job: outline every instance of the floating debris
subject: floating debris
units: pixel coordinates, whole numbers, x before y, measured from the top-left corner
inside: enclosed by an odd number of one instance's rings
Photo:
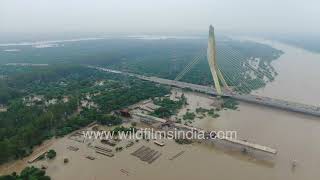
[[[111,154],[112,150],[105,147],[99,146],[94,146],[95,150],[95,152],[109,157],[113,157],[115,155],[113,154],[112,152]]]
[[[134,145],[134,143],[135,142],[131,141],[126,145],[126,148],[128,148]]]
[[[115,155],[113,153],[102,151],[96,150],[95,152],[109,157],[113,157]]]
[[[85,140],[82,132],[78,131],[75,132],[67,137],[69,138],[67,139],[73,140],[77,142],[84,143]]]
[[[169,160],[173,160],[182,155],[185,151],[182,151],[178,153],[169,159]]]
[[[147,161],[151,159],[153,157],[159,152],[157,151],[152,150],[152,151],[143,157],[142,158],[143,161]]]
[[[146,147],[144,145],[142,146],[132,153],[131,154],[131,155],[136,156],[137,152],[138,153]]]
[[[295,169],[298,163],[297,160],[293,160],[291,164],[292,169]]]
[[[160,152],[158,155],[148,161],[149,165],[150,164],[152,163],[162,155]]]
[[[123,169],[122,169],[119,171],[125,174],[125,175],[129,176],[129,172]]]
[[[109,145],[114,147],[116,144],[116,142],[109,140],[101,140],[101,143]]]
[[[157,153],[159,152],[157,151],[145,146],[141,146],[141,147],[137,149],[137,150],[130,154],[137,157],[141,160],[149,163],[150,164],[156,160],[156,159],[160,157],[161,153]]]
[[[155,144],[162,147],[163,146],[166,144],[163,142],[154,141]]]
[[[72,151],[78,151],[80,149],[78,147],[70,146],[69,146],[66,148]]]
[[[86,156],[87,159],[91,160],[95,160],[95,157],[91,156]]]
[[[108,148],[100,146],[94,146],[96,150],[100,150],[108,152],[112,152],[112,150]]]

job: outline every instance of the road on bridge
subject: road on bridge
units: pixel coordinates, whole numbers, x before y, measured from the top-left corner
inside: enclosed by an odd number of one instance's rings
[[[259,104],[267,106],[281,109],[286,110],[320,117],[320,107],[293,102],[272,98],[254,95],[247,94],[245,95],[232,92],[225,92],[222,96],[226,97],[230,97],[235,99],[241,101]],[[145,76],[132,73],[124,72],[110,69],[106,68],[92,66],[88,66],[88,67],[107,72],[121,74],[138,78],[144,80],[176,87],[181,88],[186,88],[195,91],[212,95],[216,96],[217,94],[214,88],[212,87],[183,82],[150,76]]]

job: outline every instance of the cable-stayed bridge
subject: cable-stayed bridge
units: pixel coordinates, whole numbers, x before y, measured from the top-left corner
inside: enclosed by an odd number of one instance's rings
[[[272,98],[254,95],[246,94],[240,94],[233,92],[224,92],[221,94],[217,93],[216,89],[212,87],[183,82],[150,76],[145,76],[132,73],[124,72],[119,71],[106,68],[98,67],[92,67],[99,70],[114,73],[126,75],[138,78],[144,80],[176,87],[181,88],[191,89],[191,90],[217,96],[229,97],[233,98],[237,100],[264,105],[268,106],[295,112],[318,116],[320,117],[320,107],[309,105],[293,102]]]
[[[183,82],[179,81],[206,55],[202,53],[198,55],[190,61],[190,63],[178,74],[174,80],[155,77],[151,77],[125,72],[118,71],[110,69],[90,66],[90,67],[109,72],[122,74],[157,83],[183,88],[187,88],[196,91],[222,97],[230,97],[242,101],[259,104],[281,109],[320,117],[320,107],[272,98],[254,95],[251,95],[250,92],[260,86],[265,82],[271,81],[276,73],[271,66],[267,66],[264,62],[257,62],[258,60],[249,63],[246,58],[235,50],[229,49],[217,52],[213,27],[210,25],[209,32],[207,54],[206,54],[214,84],[214,87],[206,86]],[[219,62],[217,59],[217,53],[224,55],[228,54],[229,58],[225,59],[223,63]],[[240,73],[242,74],[236,74],[235,72]]]

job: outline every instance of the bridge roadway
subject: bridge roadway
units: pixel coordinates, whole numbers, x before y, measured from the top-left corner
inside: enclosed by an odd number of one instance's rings
[[[267,106],[281,109],[315,116],[320,117],[320,107],[293,102],[272,98],[248,94],[244,95],[239,94],[231,92],[225,92],[222,96],[226,97],[230,97],[235,99],[241,101],[259,104]],[[217,94],[214,88],[212,87],[183,82],[177,81],[161,78],[151,76],[146,76],[130,73],[104,68],[99,67],[89,66],[90,68],[94,68],[100,70],[113,73],[122,74],[153,82],[172,86],[180,88],[187,88],[196,91],[216,96]]]
[[[277,150],[272,148],[254,143],[248,142],[248,141],[230,137],[220,137],[215,139],[210,137],[211,132],[210,131],[206,131],[206,132],[202,129],[186,125],[178,123],[173,122],[172,125],[174,125],[175,128],[192,132],[204,132],[205,136],[207,140],[218,141],[226,141],[226,142],[242,146],[242,147],[249,148],[260,151],[265,152],[272,154],[277,154]],[[159,122],[162,124],[169,122],[167,120],[152,116],[135,112],[137,113],[133,113],[133,116],[137,116],[140,121],[149,122]]]

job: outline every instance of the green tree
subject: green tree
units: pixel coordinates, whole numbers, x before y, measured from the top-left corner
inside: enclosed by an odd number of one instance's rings
[[[47,153],[47,158],[52,159],[56,157],[56,151],[52,149],[50,149]]]

